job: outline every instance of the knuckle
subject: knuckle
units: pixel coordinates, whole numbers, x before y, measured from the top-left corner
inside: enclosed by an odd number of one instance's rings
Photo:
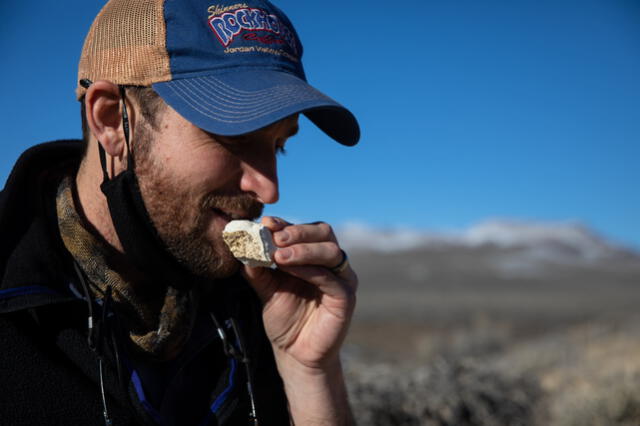
[[[303,236],[303,234],[300,228],[300,227],[293,225],[294,226],[289,226],[285,228],[287,232],[289,235],[291,241],[300,241]]]
[[[326,245],[328,252],[329,257],[332,259],[338,258],[342,259],[342,252],[340,248],[337,243],[333,242],[327,242]]]
[[[318,222],[317,226],[323,238],[328,238],[332,236],[333,232],[332,227],[328,224],[324,222]]]
[[[296,259],[302,260],[306,260],[311,256],[312,252],[310,247],[306,245],[299,245],[294,248],[294,255]]]

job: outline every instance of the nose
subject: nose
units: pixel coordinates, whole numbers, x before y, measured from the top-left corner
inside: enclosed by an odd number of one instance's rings
[[[279,199],[279,187],[276,162],[275,159],[271,160],[252,164],[244,163],[243,172],[240,184],[240,189],[244,192],[253,193],[256,197],[258,201],[264,204],[271,204],[276,203]]]

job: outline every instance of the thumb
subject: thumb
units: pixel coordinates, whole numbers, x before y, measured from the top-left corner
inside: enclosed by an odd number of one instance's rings
[[[256,292],[263,304],[266,304],[271,298],[276,290],[277,284],[275,276],[275,271],[264,267],[250,267],[245,265],[241,270],[242,275]]]

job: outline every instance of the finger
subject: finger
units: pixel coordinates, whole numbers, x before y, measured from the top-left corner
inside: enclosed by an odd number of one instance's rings
[[[313,266],[287,266],[280,269],[286,273],[302,280],[317,287],[321,292],[329,296],[342,299],[355,299],[355,287],[338,279],[327,269],[323,267]]]
[[[358,276],[348,263],[346,267],[341,271],[334,271],[335,267],[345,261],[345,253],[341,250],[337,244],[330,242],[326,243],[319,243],[301,244],[290,247],[280,249],[276,251],[275,258],[279,270],[286,271],[289,267],[310,266],[319,266],[325,268],[334,278],[342,281],[355,292],[358,286]],[[291,257],[283,256],[288,250]]]
[[[268,228],[272,232],[276,232],[281,230],[290,225],[291,223],[281,218],[273,216],[264,216],[261,220],[261,224]]]
[[[294,244],[320,242],[329,241],[337,243],[337,240],[331,226],[323,222],[319,222],[311,224],[291,225],[274,233],[273,237],[276,244],[281,247],[286,247]]]
[[[298,266],[307,265],[322,266],[326,268],[332,268],[341,263],[344,257],[343,253],[335,242],[319,242],[314,243],[302,243],[278,249],[275,253],[274,258],[276,262],[279,266]]]
[[[245,279],[254,289],[263,303],[267,303],[280,286],[280,284],[288,274],[280,270],[273,270],[269,268],[257,267],[250,267],[244,264],[240,272]]]

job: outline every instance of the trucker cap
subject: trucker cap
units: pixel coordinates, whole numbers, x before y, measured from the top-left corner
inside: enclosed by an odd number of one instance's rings
[[[79,65],[78,81],[88,79],[93,81],[104,79],[120,85],[152,86],[165,102],[191,123],[211,133],[229,136],[242,134],[257,130],[296,113],[302,113],[328,135],[342,144],[350,146],[358,143],[360,132],[357,121],[351,112],[307,83],[302,63],[303,47],[292,24],[282,11],[266,0],[232,1],[198,0],[110,0],[94,20],[85,41]],[[79,84],[75,94],[81,99],[86,89]]]

